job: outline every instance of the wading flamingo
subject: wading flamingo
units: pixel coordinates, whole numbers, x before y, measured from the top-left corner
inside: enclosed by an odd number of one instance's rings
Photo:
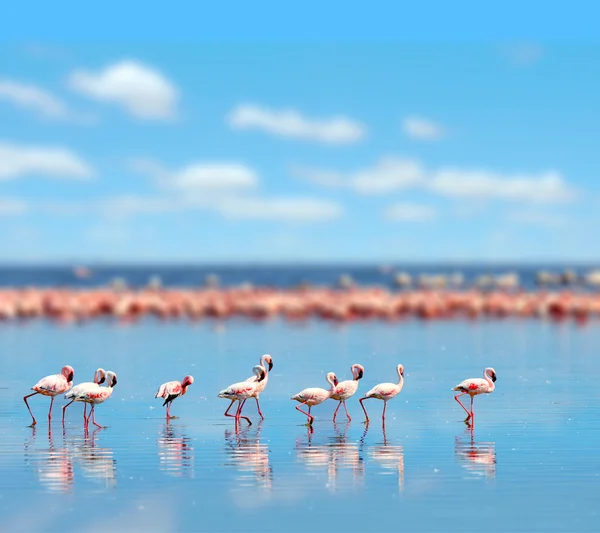
[[[117,377],[115,373],[111,371],[107,371],[105,375],[106,387],[97,386],[95,389],[91,389],[84,391],[83,390],[75,401],[80,401],[91,404],[91,410],[86,421],[86,428],[89,424],[90,417],[93,423],[96,427],[100,428],[103,427],[96,423],[95,418],[95,406],[104,402],[112,395],[113,388],[117,383]]]
[[[269,374],[273,367],[273,361],[272,357],[268,354],[264,354],[260,360],[260,364],[265,370],[265,375],[263,380],[259,382],[255,394],[251,397],[255,398],[259,415],[264,421],[264,416],[260,409],[259,398],[260,393],[264,391],[268,382],[268,378]],[[257,382],[258,376],[254,375],[244,380],[247,382]],[[243,400],[240,410],[240,413],[246,401],[247,400]]]
[[[364,397],[360,399],[360,403],[363,409],[366,418],[365,422],[369,423],[369,418],[363,403],[363,400],[372,398],[379,399],[384,401],[384,406],[382,416],[382,421],[385,421],[385,417],[387,402],[401,392],[404,382],[404,368],[402,364],[397,364],[397,371],[399,379],[398,384],[392,383],[381,383],[372,388]]]
[[[473,407],[473,402],[474,396],[485,393],[488,394],[495,390],[495,386],[494,384],[497,378],[495,370],[490,367],[484,369],[484,378],[470,378],[463,381],[455,387],[450,390],[455,391],[460,391],[460,394],[456,395],[454,398],[461,406],[467,414],[466,423],[470,418],[474,420]],[[459,397],[467,393],[470,397],[470,411],[460,402]]]
[[[347,410],[346,401],[348,399],[356,393],[358,388],[358,381],[363,377],[364,371],[364,367],[359,364],[355,364],[350,368],[354,379],[339,382],[330,398],[339,402],[333,416],[333,421],[335,422],[338,410],[343,403],[348,420],[352,420]]]
[[[98,368],[94,374],[93,382],[85,382],[74,386],[65,396],[66,399],[72,400],[62,408],[62,421],[64,425],[66,409],[74,402],[77,401],[84,402],[84,424],[88,423],[87,422],[87,402],[80,398],[84,398],[86,393],[89,391],[95,390],[99,385],[105,382],[105,372],[102,368]]]
[[[326,377],[326,379],[331,385],[329,390],[318,388],[308,388],[303,390],[292,397],[291,399],[308,406],[308,412],[301,410],[298,404],[295,408],[308,417],[308,426],[312,425],[314,418],[310,413],[311,407],[322,403],[332,396],[338,383],[335,373],[329,372]]]
[[[194,379],[190,374],[184,377],[183,382],[175,381],[167,382],[161,385],[154,398],[162,398],[165,400],[162,406],[166,406],[166,419],[175,418],[170,415],[170,409],[172,401],[177,398],[184,395],[187,391],[187,387],[194,383]]]
[[[246,419],[250,426],[252,423],[248,417],[241,415],[241,410],[243,405],[243,401],[254,396],[262,380],[265,379],[267,370],[261,365],[257,365],[253,368],[253,372],[258,380],[254,382],[246,381],[239,382],[233,384],[219,392],[218,397],[231,400],[231,402],[224,414],[229,417],[234,417],[236,420],[236,424],[238,423],[240,418]],[[236,400],[240,402],[235,415],[229,414],[229,410]]]
[[[52,416],[52,408],[55,395],[56,396],[65,393],[72,387],[72,383],[74,376],[74,370],[71,366],[67,365],[62,368],[62,369],[60,374],[51,375],[43,378],[30,389],[35,391],[35,392],[24,397],[24,401],[32,417],[33,421],[31,425],[33,426],[37,423],[28,403],[26,398],[39,394],[52,397],[48,414],[48,419],[51,420]]]

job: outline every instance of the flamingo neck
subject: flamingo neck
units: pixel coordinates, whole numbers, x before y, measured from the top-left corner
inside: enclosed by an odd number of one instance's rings
[[[263,366],[265,370],[265,380],[269,372],[269,366],[268,364],[266,355],[263,355],[261,358],[260,362],[261,366]]]
[[[401,373],[400,369],[397,370],[399,379],[398,384],[398,386],[402,386],[404,378],[403,377]]]
[[[492,391],[495,389],[495,385],[493,381],[486,371],[484,373],[484,377],[488,383],[489,387],[489,390]]]

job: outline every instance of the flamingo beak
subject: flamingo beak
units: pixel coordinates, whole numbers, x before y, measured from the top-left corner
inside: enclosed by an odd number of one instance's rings
[[[99,385],[105,382],[105,376],[102,376],[102,377],[98,382]]]
[[[68,382],[72,382],[74,378],[74,372],[70,372],[68,377],[67,380]]]
[[[271,371],[273,367],[273,363],[271,359],[268,364],[269,364],[269,371]]]
[[[358,380],[362,378],[363,376],[363,371],[361,370],[358,371],[357,380]]]
[[[117,383],[117,379],[115,375],[113,378],[112,387],[114,387]]]
[[[497,378],[495,372],[494,374],[493,372],[491,378],[493,382],[497,382],[496,381]]]

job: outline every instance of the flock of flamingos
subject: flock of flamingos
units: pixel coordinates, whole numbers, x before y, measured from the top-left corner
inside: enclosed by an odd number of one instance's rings
[[[61,323],[74,323],[107,317],[126,323],[134,322],[146,316],[154,316],[163,319],[180,319],[199,320],[205,318],[225,319],[238,316],[261,320],[279,316],[291,320],[314,318],[343,322],[368,319],[395,320],[412,317],[428,320],[462,318],[476,319],[480,317],[492,318],[513,317],[549,319],[558,321],[568,319],[584,322],[591,318],[600,316],[600,293],[572,289],[528,291],[518,289],[480,289],[426,288],[391,290],[381,287],[364,287],[352,286],[339,288],[305,287],[282,289],[267,287],[240,286],[231,288],[169,289],[150,287],[138,290],[123,288],[64,289],[48,288],[0,289],[0,320],[14,320],[44,317]]]
[[[31,388],[34,392],[24,397],[24,401],[32,417],[32,427],[37,423],[27,399],[38,394],[51,397],[48,419],[51,420],[54,397],[64,394],[65,399],[70,400],[62,409],[62,421],[64,425],[66,409],[74,402],[84,402],[84,427],[88,429],[90,418],[96,427],[103,427],[95,421],[95,407],[108,399],[117,383],[117,375],[112,371],[104,371],[101,367],[95,371],[93,382],[86,382],[73,386],[74,369],[67,365],[62,368],[61,373],[44,377]],[[335,422],[338,411],[343,404],[348,421],[352,420],[345,402],[357,392],[359,381],[364,375],[364,367],[358,363],[351,366],[352,380],[338,381],[336,374],[332,372],[327,373],[326,379],[330,386],[326,389],[315,387],[305,389],[292,396],[291,400],[297,401],[296,409],[307,416],[307,423],[310,428],[314,421],[311,408],[331,399],[339,402],[333,416]],[[273,358],[267,353],[260,358],[260,364],[254,366],[252,376],[243,381],[237,382],[219,392],[217,397],[231,400],[224,414],[235,419],[236,425],[243,419],[252,424],[249,418],[242,415],[243,406],[250,397],[255,399],[260,417],[265,418],[260,408],[259,397],[266,387],[269,373],[273,367]],[[474,422],[473,401],[474,397],[480,394],[489,394],[495,390],[496,373],[493,368],[489,367],[484,370],[484,378],[468,378],[451,389],[460,393],[454,397],[467,414],[465,421],[469,425]],[[397,367],[398,383],[381,383],[376,385],[359,400],[365,415],[365,423],[369,424],[369,417],[364,404],[365,399],[378,399],[384,402],[382,421],[385,423],[386,403],[400,393],[404,383],[404,366],[398,363]],[[188,374],[182,381],[170,381],[161,385],[155,397],[163,399],[167,418],[173,418],[170,412],[172,402],[186,393],[189,386],[193,384],[194,378]],[[471,398],[469,409],[458,399],[465,394]],[[228,413],[235,402],[239,402],[235,414]],[[301,410],[301,406],[308,406],[308,411]],[[87,404],[92,407],[87,415]]]

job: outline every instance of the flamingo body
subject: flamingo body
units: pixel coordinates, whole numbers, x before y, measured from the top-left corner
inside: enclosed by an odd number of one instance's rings
[[[404,368],[402,364],[396,366],[399,379],[398,383],[382,383],[375,386],[362,398],[360,400],[361,405],[365,414],[366,418],[365,422],[369,422],[369,418],[363,403],[364,400],[373,398],[384,401],[384,407],[382,415],[382,420],[384,421],[385,417],[387,402],[400,393],[404,384]]]
[[[251,422],[249,418],[241,415],[241,410],[243,406],[243,402],[249,398],[256,395],[262,380],[266,378],[267,370],[261,365],[257,365],[252,369],[258,381],[244,381],[235,383],[224,389],[218,393],[218,397],[231,400],[231,402],[226,411],[224,416],[231,416],[236,418],[236,424],[240,418],[244,418],[251,426]],[[229,410],[235,401],[239,401],[240,402],[235,415],[228,414]]]
[[[338,383],[335,373],[329,372],[326,377],[331,386],[329,390],[318,388],[317,387],[304,389],[290,398],[302,404],[308,405],[309,409],[308,412],[303,411],[296,405],[296,409],[304,414],[308,417],[308,424],[312,425],[314,418],[310,413],[311,407],[322,403],[331,397]]]
[[[258,381],[258,377],[254,375],[250,377],[245,380],[247,382],[257,382],[258,386],[255,392],[251,397],[255,398],[259,415],[264,421],[264,416],[260,408],[259,399],[259,395],[263,392],[266,387],[268,380],[269,374],[273,367],[273,361],[272,357],[268,354],[264,354],[260,360],[260,364],[265,370],[265,374],[262,380]],[[246,400],[244,400],[241,406],[240,413],[243,406]]]
[[[66,399],[72,400],[62,408],[62,420],[64,425],[66,409],[75,401],[84,402],[84,425],[87,420],[86,411],[88,403],[84,398],[87,391],[97,387],[105,381],[105,372],[102,368],[98,368],[94,374],[94,381],[81,383],[71,388],[65,396]]]
[[[105,402],[112,394],[113,388],[117,383],[117,378],[115,373],[109,370],[106,374],[106,381],[107,385],[106,387],[102,387],[94,383],[95,387],[90,386],[80,390],[78,395],[75,401],[79,401],[91,404],[91,410],[86,421],[86,427],[91,417],[94,426],[101,427],[95,420],[95,406]]]
[[[71,389],[74,376],[74,370],[70,365],[65,365],[62,369],[60,374],[51,375],[45,377],[40,380],[31,388],[34,392],[24,397],[24,401],[32,417],[32,426],[37,423],[26,399],[37,394],[51,397],[51,401],[48,415],[49,421],[52,417],[52,410],[54,398],[56,396],[62,394]]]
[[[355,364],[350,368],[353,375],[353,380],[346,380],[338,383],[333,393],[330,398],[339,402],[333,416],[333,421],[335,422],[338,410],[343,403],[348,420],[352,420],[344,403],[358,391],[358,382],[363,376],[365,368],[358,364]]]
[[[194,379],[192,376],[189,375],[184,377],[183,382],[175,381],[167,382],[161,385],[154,398],[163,398],[164,400],[163,406],[167,406],[166,413],[167,418],[171,418],[170,411],[171,403],[177,398],[184,395],[187,391],[187,387],[194,383]]]
[[[464,380],[450,390],[461,392],[453,398],[461,405],[467,414],[466,423],[472,418],[474,421],[473,400],[476,395],[492,393],[495,389],[495,382],[497,378],[496,372],[493,368],[489,367],[484,370],[484,378],[471,378]],[[470,411],[460,402],[459,397],[467,393],[470,397]]]

